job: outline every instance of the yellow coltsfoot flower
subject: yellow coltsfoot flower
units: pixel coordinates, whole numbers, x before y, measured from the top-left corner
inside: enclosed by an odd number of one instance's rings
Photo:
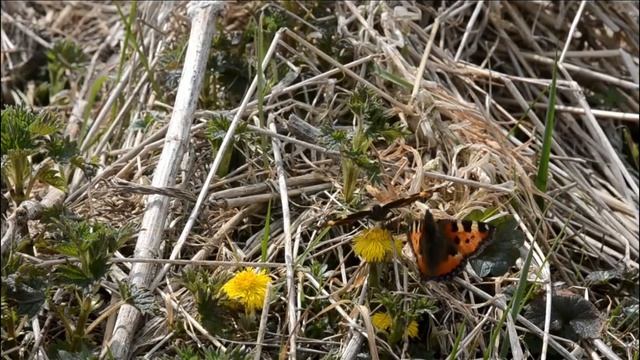
[[[386,313],[376,312],[371,318],[372,323],[376,330],[381,332],[385,332],[390,331],[394,321],[390,314]],[[411,320],[405,330],[405,335],[410,338],[416,338],[418,335],[418,324],[415,320]]]
[[[261,309],[263,305],[267,290],[267,287],[271,280],[267,273],[262,270],[245,269],[235,275],[223,285],[222,290],[229,298],[238,302],[243,305],[248,313],[251,313],[257,309]]]
[[[416,338],[418,335],[418,323],[414,320],[412,320],[408,325],[405,331],[405,335],[410,338]]]
[[[385,229],[374,227],[376,228],[367,229],[363,231],[355,237],[353,247],[356,254],[368,262],[381,262],[391,258],[394,252],[392,244],[396,245],[396,253],[401,253],[402,243],[400,240],[394,240],[390,232]]]
[[[371,318],[372,323],[375,328],[379,331],[385,331],[391,327],[393,321],[391,317],[388,313],[375,313]]]

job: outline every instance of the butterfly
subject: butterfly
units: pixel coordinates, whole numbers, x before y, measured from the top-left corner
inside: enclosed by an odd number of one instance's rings
[[[483,222],[463,220],[434,220],[432,215],[427,209],[423,221],[414,221],[408,234],[408,238],[416,260],[422,279],[427,280],[441,280],[453,275],[463,268],[467,260],[475,255],[490,242],[496,229],[492,225]]]
[[[377,204],[373,205],[370,209],[352,213],[346,216],[328,221],[327,226],[333,226],[347,224],[359,219],[366,217],[368,217],[375,221],[385,221],[390,210],[394,208],[402,207],[410,204],[422,198],[427,198],[429,192],[424,191],[391,201],[382,205]]]

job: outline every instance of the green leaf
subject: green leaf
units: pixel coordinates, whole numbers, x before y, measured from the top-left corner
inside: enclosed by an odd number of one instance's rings
[[[59,129],[58,125],[52,122],[46,122],[43,117],[43,120],[34,122],[29,125],[28,130],[31,135],[35,137],[40,137],[50,135]]]
[[[38,180],[64,190],[67,182],[59,173],[52,171],[53,163],[55,157],[62,154],[61,150],[70,148],[66,146],[61,146],[65,141],[60,142],[58,131],[60,127],[53,117],[49,117],[45,114],[36,114],[24,108],[10,107],[2,110],[1,152],[3,156],[2,171],[3,180],[7,181],[10,187],[12,200],[17,204],[29,198],[31,190]],[[53,150],[53,154],[48,153]]]
[[[73,70],[80,66],[85,62],[88,61],[88,56],[83,51],[82,47],[71,41],[67,40],[62,40],[55,43],[52,49],[47,52],[47,57],[49,61],[49,65],[55,68],[62,68],[68,70]]]
[[[96,254],[93,261],[88,264],[89,271],[90,277],[97,281],[98,281],[104,277],[107,273],[109,269],[108,261],[109,257],[102,254]],[[112,252],[108,252],[104,254],[108,254]]]
[[[50,142],[47,143],[45,147],[46,147],[48,155],[56,162],[60,164],[68,163],[75,157],[79,154],[79,149],[76,140],[72,141],[68,138],[57,137],[53,137]]]
[[[38,173],[38,180],[42,181],[42,182],[52,186],[62,191],[66,191],[66,179],[62,176],[60,172],[54,169],[46,169],[43,171]]]
[[[79,267],[75,265],[64,264],[57,267],[55,273],[56,278],[60,284],[69,285],[74,285],[83,288],[87,287],[92,284],[95,279],[89,276]]]
[[[10,305],[14,306],[19,314],[31,317],[35,316],[40,310],[46,299],[46,282],[44,273],[33,268],[22,266],[19,271],[2,278],[3,290],[6,290],[6,302]]]
[[[328,124],[325,124],[321,126],[320,130],[322,134],[322,138],[320,139],[320,143],[324,144],[330,149],[334,150],[346,148],[348,147],[348,135],[346,131],[342,130],[337,130],[332,127]]]
[[[223,116],[216,116],[208,122],[206,134],[207,138],[216,148],[220,146],[222,141],[226,134],[231,124],[231,120],[227,117]],[[247,126],[245,122],[241,122],[236,129],[234,136],[235,140],[245,135],[248,135],[247,130]]]
[[[11,106],[1,110],[0,136],[1,154],[5,155],[11,150],[37,149],[43,136],[50,135],[60,127],[45,114],[37,114],[23,107],[15,107]]]
[[[452,350],[448,359],[455,359],[458,354],[459,349],[462,338],[466,331],[466,327],[464,323],[460,323],[459,325],[458,323],[457,331],[458,335],[456,337]]]
[[[52,219],[49,229],[53,235],[51,241],[58,244],[53,248],[66,256],[73,255],[80,261],[72,264],[62,264],[53,271],[60,282],[85,287],[100,280],[107,274],[109,267],[108,261],[114,253],[131,235],[131,230],[128,226],[116,229],[100,223],[93,223],[86,221],[71,220],[63,216],[59,219]]]
[[[79,254],[79,250],[80,250],[75,244],[69,243],[63,243],[55,246],[55,251],[63,255],[71,257],[77,257]]]
[[[147,315],[152,314],[155,307],[155,297],[153,293],[147,289],[140,288],[126,281],[117,281],[120,298],[125,300],[129,304],[136,307],[142,314]]]
[[[219,297],[220,291],[226,277],[218,276],[211,276],[211,274],[201,269],[197,270],[189,270],[183,274],[182,281],[185,287],[192,293],[197,306],[199,317],[206,329],[213,334],[219,334],[227,328],[224,324],[228,323],[228,317],[231,313],[227,303],[223,298]]]
[[[87,57],[80,46],[69,40],[63,40],[54,44],[53,48],[47,52],[49,78],[50,88],[49,96],[53,97],[65,88],[68,82],[67,72],[71,73],[76,71],[82,64],[87,61]]]
[[[493,239],[478,256],[469,261],[474,270],[480,277],[495,276],[501,276],[508,272],[511,266],[515,265],[516,260],[520,257],[520,249],[524,243],[524,234],[518,228],[517,221],[512,217],[505,217],[506,220],[503,219],[495,225],[492,221],[492,225],[496,226]]]
[[[210,143],[211,143],[214,156],[216,156],[224,138],[227,133],[231,123],[229,118],[222,116],[217,116],[208,122],[206,136]],[[241,141],[246,142],[250,140],[249,135],[246,130],[246,124],[245,122],[239,124],[233,136],[230,144],[226,149],[219,167],[217,173],[218,176],[223,177],[229,172],[234,152],[234,145]]]
[[[602,317],[596,307],[590,302],[582,297],[567,290],[559,290],[552,296],[551,319],[550,333],[568,339],[575,341],[600,337],[604,324]],[[524,316],[539,327],[543,329],[546,316],[546,298],[543,292],[530,303],[525,311]]]
[[[97,77],[91,86],[87,98],[87,103],[82,116],[84,121],[83,124],[85,124],[87,119],[88,119],[94,104],[98,96],[100,90],[105,82],[109,78],[105,75],[100,75],[102,76]],[[85,131],[82,131],[83,136]]]
[[[395,139],[404,137],[408,135],[408,131],[406,129],[402,128],[398,125],[399,126],[388,127],[384,129],[379,132],[382,137],[384,138],[387,143],[391,143]]]

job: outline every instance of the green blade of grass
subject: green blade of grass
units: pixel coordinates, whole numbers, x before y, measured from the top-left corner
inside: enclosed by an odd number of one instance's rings
[[[452,350],[449,357],[447,358],[448,360],[457,359],[460,343],[465,332],[466,328],[465,324],[459,324],[458,328],[457,329],[458,334],[454,343],[453,346]]]
[[[527,298],[526,293],[528,281],[527,279],[533,256],[534,247],[532,245],[528,253],[521,270],[519,282],[512,299],[511,304],[511,310],[512,318],[516,319],[523,307]]]
[[[538,171],[535,181],[536,187],[542,192],[546,192],[547,188],[549,165],[552,141],[553,139],[553,132],[555,125],[556,96],[557,68],[557,57],[554,63],[552,73],[552,79],[549,91],[549,99],[545,122],[545,129],[542,149],[539,162]],[[538,204],[541,209],[545,206],[542,198],[538,198]]]
[[[133,1],[130,8],[129,13],[128,20],[125,16],[120,6],[116,3],[116,9],[124,26],[124,35],[123,44],[128,44],[131,37],[133,37],[131,26],[135,19],[137,14],[137,1]],[[129,47],[127,46],[122,46],[121,50],[116,79],[120,81],[123,71],[123,69],[127,59]]]
[[[526,299],[530,296],[530,292],[527,292],[527,289],[532,289],[526,285],[528,285],[527,277],[533,256],[533,245],[529,251],[522,267],[518,284],[516,289],[504,312],[492,330],[488,346],[484,352],[483,357],[484,360],[488,360],[493,352],[496,343],[496,339],[502,329],[508,313],[511,312],[512,319],[516,320],[526,302]],[[509,342],[506,341],[500,352],[508,351]]]
[[[401,87],[406,90],[411,90],[413,85],[409,82],[403,78],[399,76],[387,71],[376,65],[374,65],[374,73],[382,78],[395,84]]]
[[[83,127],[84,123],[88,119],[91,113],[92,108],[95,103],[99,93],[102,87],[109,78],[105,75],[101,75],[96,78],[89,90],[87,98],[87,104],[83,113]]]

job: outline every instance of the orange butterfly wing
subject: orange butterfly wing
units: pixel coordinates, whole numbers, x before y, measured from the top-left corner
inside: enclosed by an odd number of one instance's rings
[[[424,222],[414,223],[408,237],[415,256],[417,265],[423,279],[430,280],[441,280],[455,273],[462,268],[466,260],[471,257],[488,243],[492,237],[493,227],[489,224],[473,221],[433,220],[431,214],[427,211]]]
[[[470,257],[483,247],[491,237],[494,228],[490,224],[474,221],[469,221],[465,220],[461,221],[445,220],[440,221],[443,236],[454,244],[458,250],[458,252],[466,258]]]
[[[421,243],[422,243],[423,236],[424,232],[423,232],[419,223],[414,222],[413,226],[411,230],[408,235],[409,241],[415,257],[418,268],[421,274],[425,274],[429,273],[428,265],[425,258],[423,256]]]
[[[427,275],[432,279],[436,278],[439,279],[446,278],[447,276],[455,274],[464,264],[465,258],[459,254],[453,255],[448,255],[446,259],[439,262],[434,272]]]

